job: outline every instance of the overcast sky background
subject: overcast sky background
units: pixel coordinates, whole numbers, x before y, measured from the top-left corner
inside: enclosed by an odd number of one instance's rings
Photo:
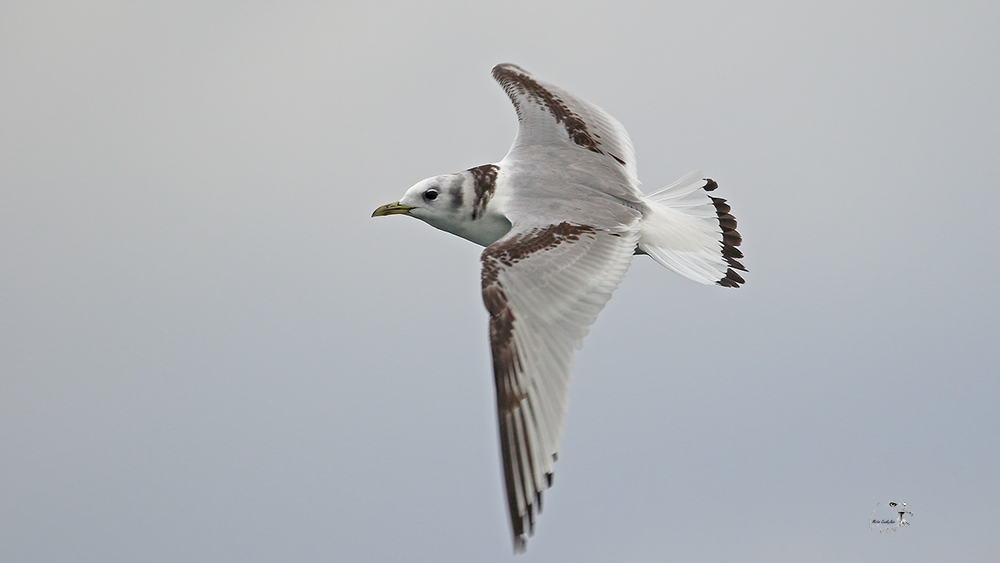
[[[601,106],[626,125],[636,147],[640,177],[650,192],[697,168],[718,181],[739,222],[749,273],[741,290],[700,286],[639,256],[577,355],[568,424],[552,488],[523,561],[994,561],[1000,550],[1000,350],[1000,256],[996,244],[1000,186],[1000,2],[840,2],[823,7],[791,2],[458,3],[34,2],[0,2],[0,560],[14,562],[509,561],[513,558],[503,498],[486,322],[479,290],[479,247],[410,219],[368,217],[420,179],[502,159],[516,131],[515,112],[488,72],[495,63],[512,62]],[[904,499],[914,511],[909,530],[879,535],[865,524],[876,503]]]

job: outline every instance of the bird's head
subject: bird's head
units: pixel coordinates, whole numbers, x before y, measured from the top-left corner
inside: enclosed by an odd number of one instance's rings
[[[372,217],[376,217],[399,214],[409,215],[422,220],[433,226],[446,231],[453,232],[468,220],[472,202],[467,184],[466,173],[435,176],[421,181],[409,188],[399,201],[381,206],[373,212]]]

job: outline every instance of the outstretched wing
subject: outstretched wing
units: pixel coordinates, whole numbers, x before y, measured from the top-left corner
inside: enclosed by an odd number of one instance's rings
[[[508,94],[516,110],[519,122],[519,130],[507,157],[531,158],[539,146],[544,147],[546,153],[559,149],[570,151],[586,151],[594,162],[602,162],[614,175],[621,175],[626,184],[636,189],[639,184],[633,146],[623,126],[616,120],[598,107],[555,86],[536,79],[528,72],[513,64],[499,64],[492,69],[493,76]]]
[[[542,491],[552,483],[553,466],[564,427],[574,352],[626,272],[638,239],[637,222],[614,229],[567,222],[517,225],[507,235],[482,252],[482,293],[490,318],[490,336],[495,378],[501,454],[515,549],[521,551],[533,529],[535,513],[541,511]]]
[[[636,248],[644,204],[638,188],[633,148],[624,128],[604,111],[561,89],[538,80],[516,65],[502,64],[493,68],[493,75],[514,102],[520,129],[510,150],[499,166],[503,195],[497,208],[512,224],[511,232],[482,251],[482,294],[490,316],[490,335],[496,387],[501,451],[509,511],[516,550],[523,549],[541,506],[542,491],[551,484],[553,465],[564,426],[574,352],[625,273]]]

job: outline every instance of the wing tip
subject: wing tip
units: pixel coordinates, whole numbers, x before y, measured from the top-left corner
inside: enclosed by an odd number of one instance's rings
[[[534,536],[536,516],[543,513],[543,492],[551,487],[553,482],[553,472],[547,471],[544,477],[544,484],[541,488],[533,487],[525,492],[525,501],[523,510],[517,510],[517,500],[511,496],[508,489],[508,507],[510,511],[510,519],[514,552],[521,553],[526,551],[527,539]],[[534,491],[534,498],[529,494]]]
[[[543,509],[542,495],[543,491],[539,490],[535,492],[535,502],[528,503],[523,514],[515,516],[512,514],[511,522],[513,527],[512,532],[513,547],[515,553],[525,553],[528,538],[534,536],[535,520],[536,516],[541,514]],[[552,473],[546,473],[547,486],[551,486],[551,479]]]
[[[515,554],[520,554],[526,552],[527,539],[524,534],[519,535],[515,535],[513,539],[513,550]]]
[[[492,72],[493,77],[505,90],[512,102],[520,120],[524,114],[522,101],[531,101],[549,114],[556,124],[564,128],[569,141],[592,152],[603,155],[605,154],[601,148],[600,135],[590,129],[586,120],[581,117],[566,101],[568,93],[562,92],[534,78],[531,74],[520,67],[511,63],[502,63],[493,67]],[[625,160],[615,157],[620,164],[625,166]]]
[[[498,80],[504,75],[513,73],[530,76],[530,73],[518,65],[511,63],[500,63],[493,66],[491,73],[494,78]]]

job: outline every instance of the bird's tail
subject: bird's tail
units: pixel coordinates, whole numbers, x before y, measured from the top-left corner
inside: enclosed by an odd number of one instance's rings
[[[728,287],[738,287],[746,281],[736,272],[747,270],[738,260],[744,256],[738,248],[742,241],[740,234],[736,231],[737,223],[726,200],[708,195],[719,186],[714,180],[701,178],[701,173],[692,172],[669,186],[643,198],[648,208],[641,224],[638,252],[647,254],[664,266],[692,280],[706,284],[713,283]]]

